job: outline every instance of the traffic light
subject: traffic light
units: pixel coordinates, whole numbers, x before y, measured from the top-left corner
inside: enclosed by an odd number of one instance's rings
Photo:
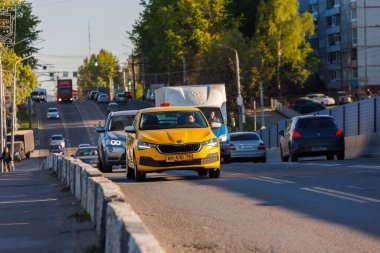
[[[95,59],[94,67],[95,65],[95,67],[99,67],[100,65],[98,61],[98,59]]]
[[[128,86],[131,86],[132,82],[132,80],[130,78],[128,81]]]

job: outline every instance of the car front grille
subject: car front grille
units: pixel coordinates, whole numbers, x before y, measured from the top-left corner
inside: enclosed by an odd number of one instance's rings
[[[192,144],[173,145],[158,145],[157,149],[158,149],[159,152],[164,154],[181,153],[190,153],[197,152],[201,149],[202,145],[199,143],[190,143]]]

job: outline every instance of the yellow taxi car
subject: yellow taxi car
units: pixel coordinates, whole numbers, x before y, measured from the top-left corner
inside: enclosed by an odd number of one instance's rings
[[[132,126],[125,127],[125,130],[128,134],[126,141],[126,156],[127,178],[134,178],[138,181],[142,181],[146,179],[146,173],[161,172],[171,170],[192,170],[197,171],[200,176],[207,175],[207,171],[210,178],[218,178],[220,175],[220,147],[219,141],[210,128],[217,128],[219,123],[214,123],[210,126],[201,111],[197,108],[181,107],[156,107],[138,111]]]

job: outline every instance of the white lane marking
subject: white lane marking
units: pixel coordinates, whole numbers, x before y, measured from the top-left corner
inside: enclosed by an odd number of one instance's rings
[[[0,181],[10,181],[25,180],[29,180],[32,178],[0,178]]]
[[[277,181],[284,183],[294,184],[295,182],[287,180],[280,179],[268,177],[259,177],[262,178],[270,180]]]
[[[0,198],[11,198],[22,197],[26,197],[29,195],[12,195],[10,196],[0,196]]]
[[[234,175],[241,175],[245,173],[243,173],[229,172],[223,172],[223,174]]]
[[[248,179],[251,179],[261,181],[272,183],[277,184],[284,184],[282,182],[274,181],[266,179],[260,178],[255,178],[251,177]]]
[[[307,188],[302,188],[300,189],[304,190],[317,193],[330,196],[339,198],[352,201],[360,203],[365,203],[368,201],[364,201],[352,198],[339,195],[327,192],[321,191],[315,189]]]
[[[40,199],[38,200],[32,200],[10,201],[1,201],[0,204],[10,204],[25,203],[41,202],[44,202],[57,201],[57,199]]]
[[[338,164],[334,163],[336,164],[324,163],[302,163],[299,165],[310,166],[317,166],[315,165],[320,166],[332,167],[335,166],[342,166],[342,164]]]
[[[338,191],[330,189],[319,187],[312,187],[315,189],[332,193],[339,194],[350,197],[352,197],[368,201],[378,203],[380,202],[380,200],[363,196],[349,193]]]
[[[345,174],[354,174],[369,173],[377,173],[379,172],[375,171],[371,170],[373,171],[363,171],[349,172]]]
[[[31,223],[0,223],[0,226],[11,226],[24,225],[28,225]]]
[[[344,186],[347,188],[356,189],[361,190],[365,190],[365,188],[354,186]]]
[[[380,166],[372,165],[351,165],[353,166],[347,166],[349,167],[354,168],[358,168],[373,169],[380,169]]]

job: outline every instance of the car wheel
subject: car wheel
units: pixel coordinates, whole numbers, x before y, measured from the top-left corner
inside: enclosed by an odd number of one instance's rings
[[[135,173],[134,169],[129,166],[128,165],[128,161],[127,163],[127,167],[126,165],[127,169],[127,179],[135,179]]]
[[[327,160],[334,160],[334,154],[327,154],[326,156]]]
[[[29,159],[30,157],[30,152],[27,152],[25,155],[25,157]]]
[[[209,177],[212,178],[219,178],[220,176],[220,170],[219,168],[217,169],[210,169],[209,172]]]
[[[344,160],[345,158],[345,152],[343,151],[341,151],[337,153],[337,159],[340,160]]]
[[[291,162],[297,162],[298,160],[298,158],[296,154],[292,153],[291,154]]]
[[[283,153],[281,145],[280,147],[281,161],[284,162],[288,162],[289,157],[287,156],[283,156]]]
[[[198,171],[198,176],[206,176],[207,174],[207,170],[201,169],[199,170]]]
[[[223,157],[223,163],[226,164],[230,164],[231,162],[231,155],[230,154]]]
[[[135,180],[138,181],[145,181],[146,179],[146,173],[142,172],[141,173],[138,169],[137,160],[135,156],[134,158],[134,168]]]

